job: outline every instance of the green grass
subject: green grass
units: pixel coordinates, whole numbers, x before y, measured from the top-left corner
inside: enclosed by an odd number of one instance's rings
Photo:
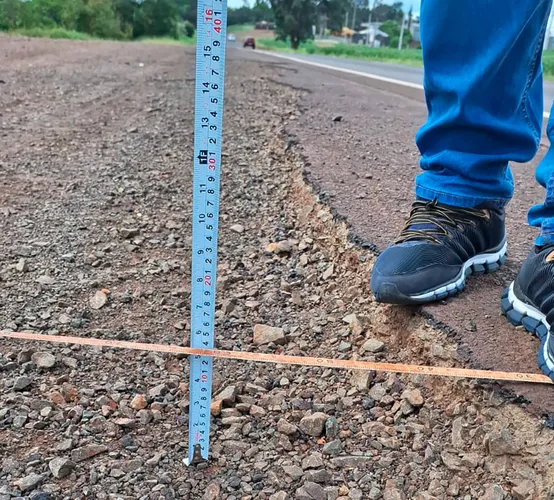
[[[63,28],[30,28],[26,29],[21,29],[11,32],[23,36],[38,38],[65,39],[74,40],[92,40],[95,38],[87,34],[75,31],[67,30]]]
[[[380,48],[370,48],[359,45],[352,45],[339,43],[334,45],[320,46],[311,40],[302,44],[296,52],[299,53],[324,55],[376,61],[395,63],[413,66],[422,66],[422,54],[420,50],[414,49],[408,49],[398,50],[386,47]],[[261,39],[256,42],[262,49],[279,51],[292,53],[289,42]]]

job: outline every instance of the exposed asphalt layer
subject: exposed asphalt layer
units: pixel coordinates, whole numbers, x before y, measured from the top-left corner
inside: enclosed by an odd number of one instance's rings
[[[418,162],[419,154],[414,141],[415,134],[426,118],[426,108],[421,100],[400,95],[384,90],[383,83],[375,83],[368,79],[360,79],[346,73],[335,73],[294,62],[242,50],[230,52],[229,58],[258,59],[262,65],[281,68],[280,82],[306,91],[300,105],[302,114],[287,130],[306,160],[306,176],[336,213],[347,220],[355,238],[378,253],[397,235],[413,201],[413,181],[419,171]],[[501,314],[500,299],[503,290],[513,279],[531,246],[535,232],[525,223],[528,207],[544,198],[543,190],[534,180],[534,168],[546,152],[542,145],[536,158],[529,164],[512,164],[516,185],[516,193],[507,210],[508,258],[502,269],[493,275],[469,277],[465,291],[457,297],[421,308],[420,312],[432,323],[441,328],[458,341],[460,355],[466,359],[468,366],[505,371],[538,372],[537,361],[538,341],[523,330],[512,327]],[[515,397],[535,414],[554,414],[554,400],[551,387],[504,383],[502,387],[510,397]]]

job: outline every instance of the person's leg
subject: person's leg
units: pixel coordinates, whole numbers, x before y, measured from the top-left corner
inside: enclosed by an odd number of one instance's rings
[[[554,338],[551,329],[554,324],[554,106],[553,104],[547,128],[547,134],[550,141],[550,148],[536,170],[536,179],[545,190],[545,201],[534,206],[529,210],[528,217],[529,224],[541,229],[528,256],[516,278],[504,292],[501,301],[501,309],[511,323],[517,326],[521,325],[541,339],[541,346],[539,350],[539,365],[544,372],[554,380]]]
[[[421,303],[441,299],[458,292],[465,286],[465,275],[496,270],[505,259],[504,207],[513,194],[513,181],[508,165],[509,161],[523,162],[531,159],[537,151],[540,141],[543,107],[541,53],[551,0],[463,0],[457,1],[423,0],[421,10],[421,38],[425,71],[424,84],[429,118],[417,134],[416,141],[421,153],[421,173],[416,180],[416,201],[405,228],[395,242],[378,257],[372,272],[371,287],[377,301],[393,303]]]

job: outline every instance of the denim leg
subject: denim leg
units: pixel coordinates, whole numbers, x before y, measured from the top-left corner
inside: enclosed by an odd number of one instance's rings
[[[531,160],[538,150],[541,135],[543,104],[541,56],[545,30],[552,0],[423,0],[421,7],[421,38],[425,71],[424,82],[428,119],[416,136],[416,142],[421,154],[420,166],[423,171],[416,179],[416,195],[424,199],[435,199],[450,206],[472,207],[482,204],[504,206],[513,195],[513,179],[507,162],[525,162]]]
[[[550,147],[545,156],[536,169],[535,176],[540,185],[544,187],[546,191],[544,203],[533,206],[528,213],[528,221],[531,226],[540,228],[540,233],[536,240],[536,245],[540,246],[554,243],[554,104],[553,104],[547,127],[547,133],[550,143]]]

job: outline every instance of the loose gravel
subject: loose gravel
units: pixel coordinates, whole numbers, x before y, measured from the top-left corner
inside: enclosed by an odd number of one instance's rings
[[[215,360],[211,462],[201,467],[186,468],[188,408],[188,359],[177,356],[1,340],[0,345],[0,499],[262,499],[281,500],[510,499],[553,498],[553,434],[548,425],[503,398],[492,386],[469,381]],[[191,179],[194,53],[172,46],[51,41],[1,37],[0,52],[6,54],[0,74],[0,224],[0,328],[147,342],[182,344],[189,334]],[[453,345],[411,310],[373,304],[367,287],[373,256],[349,240],[347,226],[334,218],[303,179],[303,162],[286,127],[301,115],[297,103],[302,91],[274,83],[270,67],[234,58],[229,62],[226,98],[217,317],[217,346],[224,349],[451,366],[461,366]]]

